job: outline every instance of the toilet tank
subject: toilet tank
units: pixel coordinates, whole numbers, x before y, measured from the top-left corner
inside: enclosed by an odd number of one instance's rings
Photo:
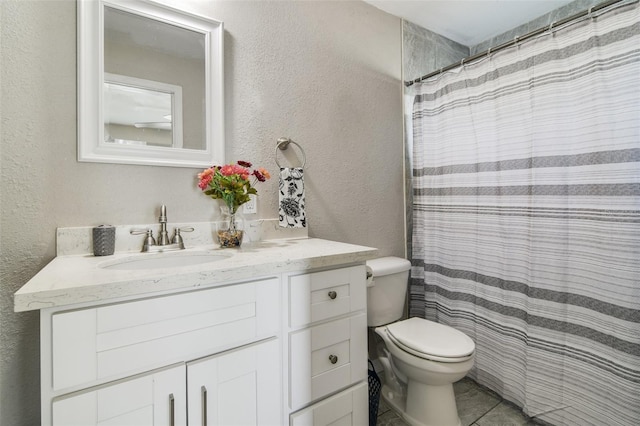
[[[398,320],[402,318],[407,290],[409,273],[411,265],[409,261],[405,259],[396,257],[383,257],[370,260],[366,262],[367,272],[372,275],[367,281],[367,322],[370,327],[385,325]]]

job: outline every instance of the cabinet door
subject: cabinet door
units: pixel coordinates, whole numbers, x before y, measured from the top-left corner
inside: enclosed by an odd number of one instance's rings
[[[155,425],[170,426],[186,426],[186,399],[185,366],[181,365],[169,369],[103,386],[66,397],[61,397],[53,401],[53,426],[127,426],[151,426]]]
[[[189,363],[187,367],[188,414],[190,426],[206,426],[221,425],[225,426],[242,425],[278,426],[282,424],[281,405],[282,391],[280,379],[281,375],[280,349],[276,338]]]

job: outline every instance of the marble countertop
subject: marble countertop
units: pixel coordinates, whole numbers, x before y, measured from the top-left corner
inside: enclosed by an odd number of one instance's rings
[[[238,249],[221,249],[211,245],[196,247],[164,254],[126,252],[104,257],[97,257],[86,254],[59,256],[54,259],[14,294],[14,308],[16,312],[66,306],[81,303],[109,301],[134,296],[160,294],[259,277],[271,276],[285,272],[300,271],[366,261],[377,256],[377,249],[368,247],[312,238],[267,240],[245,245]],[[170,255],[187,255],[192,252],[203,252],[229,256],[219,261],[189,266],[132,270],[105,269],[104,266],[136,258]]]

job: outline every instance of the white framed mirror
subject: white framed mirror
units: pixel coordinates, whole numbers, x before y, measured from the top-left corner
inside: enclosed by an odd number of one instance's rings
[[[139,0],[78,0],[78,161],[201,168],[224,163],[223,23],[181,11],[156,3]]]

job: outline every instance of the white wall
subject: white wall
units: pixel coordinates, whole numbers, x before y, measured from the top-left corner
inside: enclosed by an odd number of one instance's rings
[[[306,178],[308,219],[310,236],[378,247],[383,255],[404,255],[402,142],[401,21],[359,1],[290,2],[172,1],[166,1],[225,22],[225,64],[227,160],[246,159],[275,173],[274,148],[277,137],[289,136],[304,147],[307,157]],[[0,185],[0,424],[14,426],[39,424],[39,326],[37,313],[12,313],[12,294],[55,256],[55,227],[156,222],[159,204],[166,203],[170,222],[211,221],[216,203],[202,195],[196,186],[195,169],[85,163],[76,162],[76,60],[75,1],[25,1],[1,0],[0,5],[0,116],[1,120]],[[259,217],[277,216],[277,182],[275,178],[259,188]]]

